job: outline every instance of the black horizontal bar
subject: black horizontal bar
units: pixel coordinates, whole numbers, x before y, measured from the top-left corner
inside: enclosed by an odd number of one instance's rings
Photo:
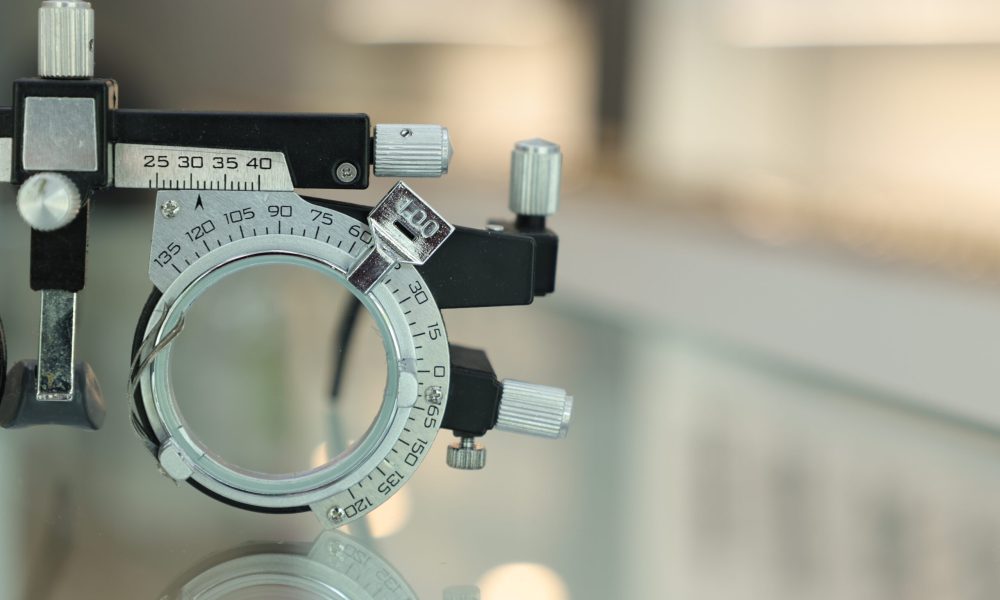
[[[118,110],[113,112],[112,142],[121,143],[282,152],[286,157],[294,186],[298,188],[339,189],[364,189],[368,187],[370,159],[370,123],[366,114],[291,114],[255,113],[175,112],[136,110]],[[334,171],[343,161],[355,165],[358,174],[354,181],[346,184],[336,179]]]

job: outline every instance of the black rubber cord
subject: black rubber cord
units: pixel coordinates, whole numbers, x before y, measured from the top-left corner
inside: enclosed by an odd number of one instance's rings
[[[2,320],[0,320],[0,399],[2,399],[4,392],[7,373],[7,359],[5,335]]]
[[[352,295],[342,312],[334,340],[334,370],[332,374],[332,379],[330,395],[331,403],[338,402],[344,376],[349,346],[352,340],[355,327],[362,306],[360,301]]]

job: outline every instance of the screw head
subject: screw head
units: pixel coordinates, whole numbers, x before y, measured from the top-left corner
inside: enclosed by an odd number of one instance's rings
[[[162,204],[161,209],[161,214],[166,218],[170,219],[175,217],[180,211],[180,205],[176,201],[172,200],[167,200]]]
[[[439,386],[430,386],[427,390],[425,394],[427,400],[433,403],[438,403],[442,400],[443,396],[442,388]]]
[[[329,509],[327,513],[327,516],[330,521],[335,524],[338,524],[344,521],[346,517],[346,514],[344,510],[338,506],[334,506]]]
[[[408,128],[403,128],[400,132],[401,137],[405,137],[403,138],[410,137],[412,134],[412,130]]]
[[[328,553],[334,556],[338,556],[344,552],[345,548],[344,544],[339,543],[335,542],[330,542],[327,547]]]
[[[338,181],[345,184],[353,182],[358,177],[358,169],[352,164],[348,162],[343,162],[338,165],[335,170],[335,174]]]

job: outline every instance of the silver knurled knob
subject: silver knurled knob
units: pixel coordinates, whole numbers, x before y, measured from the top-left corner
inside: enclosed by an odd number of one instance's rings
[[[486,456],[486,450],[483,446],[476,444],[475,439],[466,437],[461,439],[457,442],[448,446],[446,461],[448,466],[454,468],[462,470],[479,470],[485,468]]]
[[[555,214],[559,206],[562,159],[560,148],[557,144],[538,138],[517,142],[512,153],[509,196],[509,206],[511,211],[519,215],[540,216],[549,216]]]
[[[76,185],[63,174],[46,172],[33,175],[24,182],[18,191],[17,200],[17,208],[22,218],[36,231],[52,231],[66,226],[75,219],[81,207],[81,198]]]
[[[38,65],[39,75],[44,78],[91,78],[94,73],[94,12],[90,3],[82,0],[45,0],[39,10]]]
[[[380,124],[375,127],[374,147],[374,172],[377,177],[439,177],[447,173],[453,152],[447,128],[437,125],[393,124]]]
[[[568,432],[572,412],[573,398],[564,389],[506,379],[503,383],[503,389],[496,429],[511,432],[553,439],[564,438]]]

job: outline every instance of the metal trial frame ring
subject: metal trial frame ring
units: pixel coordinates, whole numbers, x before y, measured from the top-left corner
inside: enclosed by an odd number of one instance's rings
[[[293,542],[271,542],[246,544],[208,556],[177,578],[159,597],[163,600],[220,600],[238,594],[262,593],[262,587],[268,591],[267,597],[347,598],[355,600],[411,600],[417,596],[404,576],[371,546],[357,538],[337,531],[326,530],[311,543]]]
[[[159,447],[161,465],[173,464],[176,470],[167,474],[176,479],[191,479],[213,493],[239,504],[267,509],[288,509],[312,506],[346,490],[377,468],[399,437],[418,394],[414,363],[399,357],[413,355],[413,339],[398,322],[402,315],[390,315],[385,308],[396,304],[388,288],[379,284],[365,295],[349,284],[346,277],[354,258],[332,246],[308,239],[273,236],[238,240],[215,250],[196,261],[170,284],[152,311],[145,331],[143,347],[156,349],[151,355],[135,357],[141,369],[137,376],[143,405]],[[320,467],[303,472],[281,475],[264,474],[226,464],[192,434],[180,413],[169,375],[171,340],[181,326],[184,312],[214,283],[235,272],[263,264],[289,264],[308,267],[345,285],[370,312],[381,333],[389,366],[385,392],[378,416],[357,445],[340,458]]]

